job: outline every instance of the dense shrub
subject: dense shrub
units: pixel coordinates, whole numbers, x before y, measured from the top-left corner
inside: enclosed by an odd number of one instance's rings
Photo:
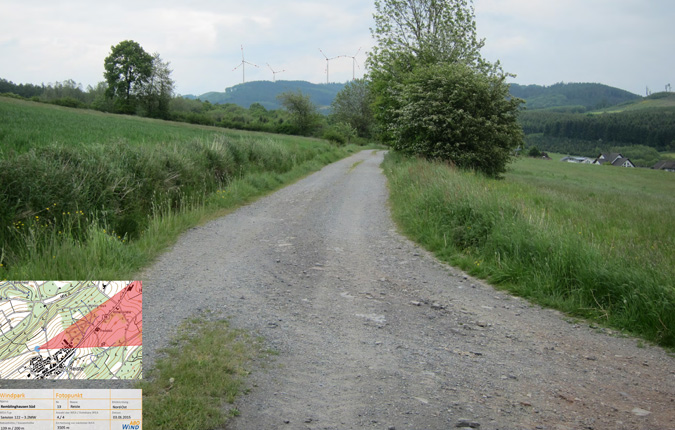
[[[397,108],[392,112],[392,124],[390,128],[394,148],[404,153],[449,161],[460,167],[478,170],[492,176],[497,176],[505,171],[506,165],[512,157],[514,151],[522,142],[522,133],[517,117],[520,100],[509,97],[508,88],[501,77],[483,74],[461,63],[437,65],[418,69],[408,74],[394,90]]]

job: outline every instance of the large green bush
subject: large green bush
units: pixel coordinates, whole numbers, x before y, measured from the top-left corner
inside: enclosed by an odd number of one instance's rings
[[[477,37],[472,2],[468,0],[423,0],[412,2],[397,0],[375,0],[375,25],[372,32],[377,44],[368,56],[370,88],[374,97],[373,108],[380,140],[403,152],[447,161],[458,166],[479,170],[490,176],[497,176],[504,171],[513,150],[522,143],[522,132],[515,119],[520,100],[510,97],[505,79],[509,76],[501,70],[499,63],[493,64],[484,60],[479,54],[484,42]]]
[[[501,77],[479,73],[463,63],[447,63],[417,69],[407,75],[395,89],[396,109],[392,112],[393,120],[390,130],[393,147],[405,153],[423,156],[429,158],[446,160],[460,167],[478,170],[492,176],[497,176],[503,172],[514,151],[522,141],[522,132],[516,117],[520,100],[509,97],[508,88]]]

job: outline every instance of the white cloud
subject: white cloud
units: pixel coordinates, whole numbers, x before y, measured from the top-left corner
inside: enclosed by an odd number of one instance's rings
[[[358,77],[362,75],[366,51],[371,48],[372,0],[327,0],[274,2],[267,0],[195,0],[189,3],[178,0],[110,1],[90,0],[67,0],[56,2],[36,0],[0,0],[0,77],[18,82],[38,83],[69,79],[91,86],[103,79],[103,61],[113,45],[128,39],[137,40],[148,52],[157,52],[171,64],[179,93],[198,93],[223,89],[241,82],[241,74],[231,70],[241,62],[240,46],[244,45],[247,59],[261,67],[246,69],[247,80],[273,78],[265,63],[287,71],[277,75],[278,79],[325,82],[325,61],[317,49],[321,48],[329,55],[354,55],[360,46]],[[599,81],[638,92],[648,85],[657,88],[674,79],[675,56],[670,55],[675,9],[669,0],[474,0],[479,36],[487,39],[484,54],[490,60],[501,59],[506,71],[519,74],[518,82],[548,84],[560,81]],[[352,78],[352,59],[341,58],[330,63],[331,81],[345,81]]]

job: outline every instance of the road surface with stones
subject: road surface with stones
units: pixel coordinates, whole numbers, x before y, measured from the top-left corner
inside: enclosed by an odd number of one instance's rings
[[[465,427],[488,429],[675,429],[675,359],[662,350],[568,318],[556,311],[546,310],[491,287],[441,263],[397,233],[388,211],[386,181],[381,171],[382,152],[365,151],[327,167],[297,183],[225,217],[190,231],[147,272],[144,286],[146,357],[166,340],[155,331],[172,331],[177,308],[183,316],[204,308],[231,318],[233,326],[261,334],[278,355],[265,368],[254,371],[249,380],[252,390],[236,402],[241,414],[229,424],[234,429],[441,429]]]
[[[140,276],[144,283],[144,367],[148,367],[183,319],[207,309],[217,316],[230,317],[232,326],[263,335],[267,346],[279,353],[265,366],[254,371],[249,378],[250,392],[236,400],[240,415],[227,424],[230,429],[440,429],[457,428],[506,429],[675,429],[675,358],[663,350],[580,321],[573,321],[558,312],[532,305],[443,264],[399,234],[388,213],[386,181],[380,169],[383,152],[363,151],[235,212],[184,234],[175,246]]]

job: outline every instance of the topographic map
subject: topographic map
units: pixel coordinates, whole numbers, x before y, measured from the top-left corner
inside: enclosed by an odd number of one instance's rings
[[[142,375],[142,286],[141,281],[43,281],[12,282],[5,281],[0,283],[0,379],[140,379]]]

